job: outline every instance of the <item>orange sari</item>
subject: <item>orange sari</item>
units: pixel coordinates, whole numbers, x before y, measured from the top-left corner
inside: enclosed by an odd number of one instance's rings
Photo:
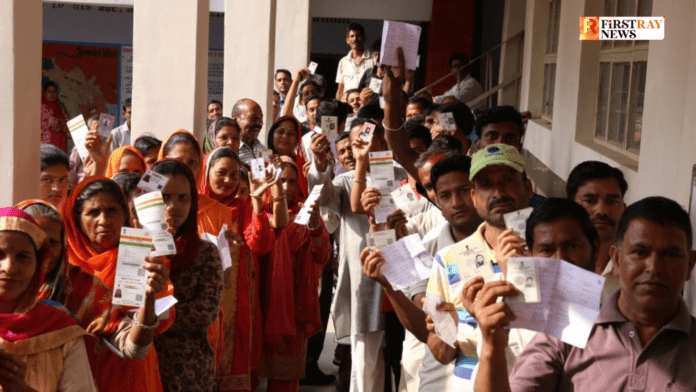
[[[69,263],[87,273],[77,274],[78,279],[73,278],[72,286],[75,291],[69,297],[99,308],[110,309],[115,273],[118,248],[111,249],[101,253],[95,250],[75,219],[74,209],[76,200],[83,188],[93,181],[107,179],[104,177],[95,176],[86,179],[74,188],[64,208],[65,229],[68,242],[67,254]],[[154,345],[149,351],[146,357],[141,360],[121,358],[102,345],[100,341],[96,341],[94,347],[88,347],[88,353],[98,389],[103,392],[108,391],[121,392],[125,384],[133,391],[163,391],[159,371],[158,359]],[[160,324],[155,331],[155,335],[162,333],[171,327],[175,313],[174,308],[170,308],[169,318],[160,320]],[[158,297],[170,295],[173,289],[170,282],[169,289],[159,294]],[[96,276],[103,285],[96,285],[88,275]],[[69,309],[73,306],[66,301],[65,305]],[[112,319],[108,325],[112,325],[116,322]]]
[[[254,213],[251,203],[235,198],[234,191],[231,196],[221,197],[213,193],[207,181],[209,166],[201,184],[201,196],[207,196],[227,205],[234,221],[233,227],[243,236],[244,244],[239,251],[239,257],[233,258],[233,264],[225,278],[225,290],[223,302],[223,332],[222,351],[218,368],[218,387],[220,391],[250,391],[258,382],[257,374],[260,364],[262,347],[263,329],[259,291],[259,257],[270,252],[275,241],[275,237],[265,214],[260,216]],[[215,153],[215,149],[208,157]]]

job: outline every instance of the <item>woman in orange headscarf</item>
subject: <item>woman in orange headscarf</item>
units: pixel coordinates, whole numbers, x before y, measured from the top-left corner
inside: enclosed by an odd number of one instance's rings
[[[251,203],[235,197],[239,187],[240,178],[239,174],[240,162],[237,154],[227,147],[219,147],[208,155],[205,174],[201,193],[228,206],[235,220],[235,226],[238,232],[243,234],[243,244],[239,250],[239,256],[233,263],[231,270],[230,285],[226,285],[223,307],[225,337],[218,369],[218,386],[221,391],[242,391],[255,390],[258,385],[258,375],[262,346],[262,325],[259,290],[259,256],[270,252],[275,241],[268,218],[263,212],[262,195],[271,187],[279,183],[272,170],[265,180],[251,180]],[[279,197],[277,201],[284,203],[284,198]]]
[[[70,264],[80,268],[85,274],[77,274],[80,279],[71,282],[71,287],[82,293],[82,302],[94,304],[96,308],[110,308],[116,268],[121,227],[125,225],[128,217],[128,207],[125,196],[116,183],[104,177],[93,176],[83,181],[74,188],[63,210],[66,235],[68,242],[67,253]],[[154,303],[158,292],[162,296],[171,291],[168,280],[169,270],[164,261],[154,257],[146,257],[143,266],[149,272],[145,303],[133,317],[128,335],[122,336],[115,346],[126,354],[126,358],[120,357],[98,341],[91,353],[96,359],[91,360],[93,373],[100,391],[122,391],[124,387],[134,391],[162,391],[156,352],[151,346],[153,335],[164,332],[171,326],[174,319],[174,312],[170,309],[169,317],[159,320],[155,314]],[[101,287],[89,280],[87,274],[92,275],[98,278],[109,291],[104,293]],[[101,318],[91,323],[104,323]],[[142,360],[127,359],[140,356]],[[68,292],[67,298],[75,297]],[[121,324],[128,323],[125,319]],[[71,307],[66,301],[66,307]]]
[[[330,256],[332,249],[327,232],[320,215],[318,202],[311,206],[309,222],[306,226],[295,223],[294,219],[300,210],[301,194],[298,184],[300,170],[290,157],[282,157],[282,174],[280,178],[287,198],[291,222],[286,227],[275,232],[276,238],[275,245],[271,255],[271,265],[266,276],[264,307],[264,341],[261,374],[268,378],[268,392],[293,392],[298,390],[298,380],[305,377],[305,360],[307,348],[307,339],[322,329],[319,307],[318,287],[323,268]],[[272,211],[271,203],[273,198],[266,193],[265,202],[266,213],[270,215]]]
[[[139,151],[133,147],[129,146],[121,146],[112,152],[109,158],[105,176],[112,179],[117,174],[123,172],[131,172],[138,173],[142,175],[146,169],[145,159]]]

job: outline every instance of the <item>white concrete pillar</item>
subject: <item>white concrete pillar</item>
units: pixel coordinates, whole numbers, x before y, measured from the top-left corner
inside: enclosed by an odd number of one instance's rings
[[[280,0],[277,4],[276,33],[275,50],[275,62],[274,71],[278,69],[288,69],[294,75],[296,69],[308,65],[309,61],[311,38],[311,14],[312,0]]]
[[[537,118],[541,115],[542,105],[544,66],[544,60],[546,44],[546,23],[542,23],[548,19],[549,3],[547,0],[530,0],[526,2],[523,65],[523,69],[521,85],[530,87],[521,91],[520,98],[519,111],[530,111],[533,117]]]
[[[264,112],[264,128],[259,136],[259,140],[265,145],[267,130],[272,123],[272,100],[276,28],[276,0],[225,0],[224,78],[223,103],[225,109],[224,116],[230,116],[234,103],[240,99],[247,98],[254,100],[260,105]]]
[[[207,95],[207,77],[209,22],[209,0],[177,0],[176,5],[153,1],[139,1],[134,10],[133,43],[133,73],[132,142],[140,135],[146,132],[154,133],[160,139],[179,129],[189,130],[201,138],[205,132]]]
[[[519,37],[508,42],[501,47],[500,68],[498,82],[505,83],[521,75],[522,67],[522,61],[524,42],[523,38]],[[502,33],[502,41],[507,40],[525,29],[525,22],[526,0],[506,0]],[[521,82],[521,77],[519,81],[508,85],[499,90],[498,97],[498,105],[512,105],[518,108]]]
[[[40,116],[41,94],[41,69],[43,22],[43,5],[41,0],[6,0],[2,2],[3,10],[0,16],[0,57],[0,92],[0,105],[3,109],[0,149],[0,176],[3,180],[4,189],[0,194],[0,206],[5,207],[26,199],[39,197],[40,150],[41,136]]]

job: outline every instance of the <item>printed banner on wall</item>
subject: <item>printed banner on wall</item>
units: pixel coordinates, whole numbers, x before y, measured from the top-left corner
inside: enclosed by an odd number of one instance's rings
[[[119,117],[119,68],[120,50],[118,46],[94,46],[43,42],[42,71],[42,85],[51,80],[59,85],[59,99],[71,118],[82,114],[85,119],[94,114],[107,113]]]

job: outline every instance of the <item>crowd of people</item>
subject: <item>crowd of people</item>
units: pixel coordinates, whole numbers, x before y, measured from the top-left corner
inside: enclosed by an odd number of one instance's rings
[[[202,143],[188,130],[177,130],[161,141],[149,134],[131,141],[130,99],[122,107],[126,121],[105,140],[97,132],[97,116],[87,120],[86,159],[67,151],[66,113],[57,102],[57,84],[46,84],[42,104],[41,194],[0,211],[0,387],[5,391],[256,391],[265,377],[268,391],[297,391],[300,384],[319,385],[336,381],[317,366],[331,316],[336,338],[337,391],[415,391],[696,390],[696,324],[680,294],[695,264],[690,217],[676,201],[651,196],[627,206],[623,200],[629,186],[620,170],[595,160],[578,164],[567,177],[566,198],[546,198],[534,193],[522,153],[527,116],[510,106],[470,108],[465,104],[483,91],[466,70],[467,57],[457,53],[449,61],[458,81],[444,96],[412,95],[413,73],[405,70],[402,51],[398,50],[399,66],[379,65],[379,43],[366,49],[364,28],[352,23],[345,38],[352,51],[339,63],[337,97],[327,97],[325,79],[305,68],[275,72],[274,120],[262,142],[263,108],[250,98],[238,100],[227,118],[219,101],[208,104],[208,128]],[[520,292],[506,277],[509,258],[526,256],[563,260],[605,278],[601,309],[585,348],[578,348],[544,333],[508,326],[516,317],[504,299]],[[137,308],[112,304],[122,227],[141,228],[134,200],[145,192],[137,186],[147,171],[168,178],[162,192],[167,228],[175,243],[176,254],[138,259],[147,278],[144,304]],[[433,259],[429,278],[397,291],[382,272],[386,255],[366,241],[368,235],[393,229],[397,240],[415,234]],[[396,207],[382,222],[376,213],[386,195],[371,175],[370,154],[388,151],[394,159],[394,189],[407,184],[418,198],[407,212]],[[458,331],[454,347],[440,339],[432,315],[422,310],[425,299],[437,298],[437,311],[450,313]],[[523,236],[506,226],[503,215],[533,206]],[[494,275],[463,280],[458,269],[469,260],[491,267]],[[171,295],[179,302],[158,317],[156,301]],[[229,246],[219,247],[201,238],[205,233],[223,236]],[[467,261],[447,256],[452,247],[465,245]],[[260,173],[252,168],[260,157],[266,162]],[[337,137],[321,126],[335,124]],[[454,126],[439,123],[449,115]],[[370,137],[364,138],[365,128],[375,128]]]

